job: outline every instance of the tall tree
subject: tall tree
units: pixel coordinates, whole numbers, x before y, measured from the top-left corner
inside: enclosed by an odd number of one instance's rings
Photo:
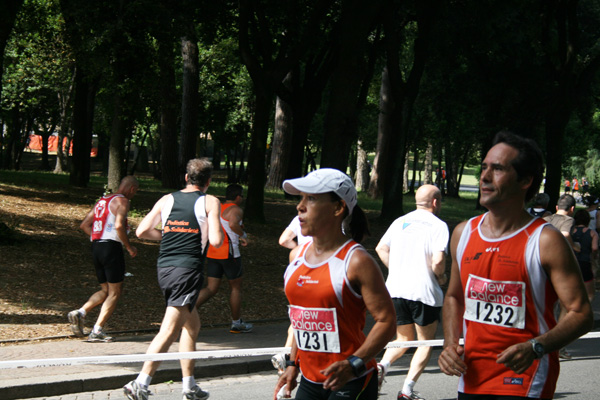
[[[310,8],[301,2],[284,3],[275,1],[255,2],[240,0],[239,5],[239,38],[242,60],[252,78],[255,93],[253,130],[249,155],[248,172],[249,180],[245,214],[248,219],[264,220],[264,196],[266,153],[269,123],[273,108],[275,93],[286,100],[288,92],[283,83],[284,78],[305,55],[311,43],[317,40],[321,21],[327,16],[331,1],[322,1]],[[306,26],[302,26],[301,22],[306,22]]]
[[[198,92],[199,86],[199,59],[197,39],[192,23],[188,23],[187,34],[181,40],[181,48],[183,63],[182,105],[181,120],[181,129],[179,153],[179,159],[180,171],[185,171],[185,167],[188,161],[196,156],[196,150],[198,135],[198,124],[199,96]]]
[[[562,180],[561,167],[563,159],[563,146],[567,125],[577,105],[584,96],[589,96],[590,84],[600,70],[600,8],[595,1],[579,1],[556,0],[544,3],[541,21],[541,38],[544,60],[544,72],[552,87],[547,98],[545,120],[546,158],[547,162],[545,192],[549,194],[551,199],[549,207],[553,207],[558,200]]]
[[[403,214],[403,173],[406,152],[411,140],[409,130],[414,103],[418,94],[421,80],[429,54],[429,48],[432,28],[437,10],[433,3],[429,1],[414,2],[414,13],[409,12],[396,2],[389,2],[385,13],[384,24],[386,43],[387,65],[394,109],[392,133],[389,150],[392,154],[387,156],[390,162],[385,169],[385,183],[381,214],[382,218],[391,219]],[[403,43],[413,36],[412,57],[412,63],[400,62],[407,57],[402,52],[404,48]],[[409,24],[401,23],[402,19],[407,22],[415,21]],[[383,173],[379,165],[379,174]],[[407,76],[405,81],[402,76]]]
[[[23,0],[4,0],[2,13],[0,13],[0,56],[4,57],[4,51],[8,40],[14,26],[17,15],[23,3]],[[0,82],[2,82],[4,63],[0,61]],[[2,97],[2,88],[0,84],[0,100]]]
[[[383,2],[378,0],[369,2],[356,0],[342,2],[340,21],[336,35],[338,57],[335,69],[332,76],[321,159],[321,167],[331,167],[346,171],[351,148],[357,138],[357,114],[360,109],[360,105],[364,103],[365,94],[364,89],[370,81],[372,74],[367,65],[374,60],[369,60],[369,35],[373,30]]]

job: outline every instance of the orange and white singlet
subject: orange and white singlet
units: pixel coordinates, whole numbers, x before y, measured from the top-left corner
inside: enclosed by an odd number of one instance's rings
[[[361,346],[365,339],[363,331],[365,324],[366,309],[362,296],[353,290],[347,278],[347,271],[350,259],[354,251],[362,246],[349,239],[334,255],[324,262],[314,265],[308,263],[304,257],[312,242],[304,244],[293,261],[288,266],[284,275],[285,283],[285,292],[289,302],[289,314],[298,348],[297,357],[303,376],[311,382],[321,383],[327,378],[319,372],[334,362],[344,360],[351,355]],[[366,362],[367,374],[376,367],[375,359]]]
[[[535,218],[524,227],[508,236],[496,239],[485,238],[480,228],[486,214],[468,220],[461,237],[457,249],[457,257],[462,285],[464,290],[465,310],[463,318],[463,330],[465,342],[464,360],[467,365],[467,372],[460,377],[458,391],[469,394],[486,394],[519,396],[537,398],[553,398],[559,371],[557,352],[544,355],[540,360],[535,360],[528,370],[520,375],[496,362],[497,355],[510,346],[537,337],[556,326],[553,310],[557,296],[541,264],[539,242],[541,231],[546,224],[543,219]]]
[[[221,210],[220,221],[224,238],[222,245],[218,248],[211,246],[208,247],[207,257],[213,259],[227,259],[231,257],[235,258],[240,257],[239,248],[239,237],[236,233],[232,231],[229,225],[229,220],[224,219],[223,216],[224,211],[230,207],[235,205],[235,203],[226,203],[221,205]]]
[[[116,217],[110,209],[110,204],[115,197],[125,197],[121,194],[113,194],[111,195],[103,196],[96,204],[94,208],[94,215],[90,240],[92,241],[99,240],[113,240],[122,243],[117,233],[115,226]],[[127,231],[129,231],[129,227],[127,225]]]

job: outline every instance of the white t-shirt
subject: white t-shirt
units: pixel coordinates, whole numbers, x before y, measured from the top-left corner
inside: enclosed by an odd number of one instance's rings
[[[432,256],[437,252],[446,252],[449,238],[448,225],[432,213],[424,210],[415,210],[395,220],[385,233],[380,242],[390,247],[389,262],[389,272],[386,282],[386,286],[392,298],[403,298],[408,300],[419,301],[427,305],[435,307],[441,307],[443,302],[443,293],[432,270]]]
[[[306,236],[302,235],[301,230],[300,224],[298,215],[290,222],[290,223],[287,228],[288,229],[295,233],[298,246],[303,244],[313,239],[309,236]]]
[[[596,209],[589,212],[590,217],[589,228],[589,229],[596,230],[596,224],[597,214],[598,210]]]

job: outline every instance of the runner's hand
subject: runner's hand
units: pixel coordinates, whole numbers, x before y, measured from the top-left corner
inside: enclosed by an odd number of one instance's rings
[[[325,369],[320,372],[328,378],[323,382],[323,389],[335,391],[339,390],[351,379],[355,376],[349,361],[343,360],[334,363],[330,365]]]
[[[440,368],[446,375],[455,376],[460,376],[466,373],[467,368],[461,356],[464,354],[464,348],[459,345],[450,345],[445,347],[438,359],[438,364]]]
[[[279,392],[284,385],[288,386],[284,389],[285,397],[283,398],[291,398],[291,393],[297,385],[298,367],[290,366],[285,369],[284,373],[280,376],[274,391],[273,400],[277,400]]]
[[[503,364],[508,368],[518,374],[522,374],[530,367],[535,359],[535,355],[532,349],[531,343],[527,342],[523,342],[511,346],[506,349],[497,356],[497,364]]]
[[[136,256],[137,254],[137,248],[130,246],[127,250],[129,254],[132,258]]]

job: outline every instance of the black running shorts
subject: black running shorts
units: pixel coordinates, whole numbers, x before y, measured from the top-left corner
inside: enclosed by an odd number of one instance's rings
[[[420,326],[426,326],[440,320],[441,307],[434,307],[426,305],[419,301],[408,300],[401,298],[392,298],[392,299],[396,313],[397,321],[397,325],[406,325],[415,323]]]
[[[162,267],[157,268],[158,282],[166,301],[166,306],[182,307],[188,305],[191,312],[194,307],[203,283],[203,275],[201,270],[181,267]]]
[[[98,240],[92,242],[92,255],[97,277],[99,283],[120,283],[124,281],[125,267],[124,254],[122,244],[119,242],[111,240]]]
[[[328,390],[324,389],[322,384],[318,383],[313,383],[302,377],[296,394],[294,398],[297,400],[337,400],[342,399],[365,400],[376,400],[378,397],[378,386],[377,373],[373,371],[360,378],[354,379],[346,383],[340,390],[336,391]]]
[[[237,258],[221,259],[214,259],[208,258],[206,259],[207,269],[207,277],[222,279],[224,274],[228,280],[233,280],[242,277],[243,270],[241,260],[241,256]]]

